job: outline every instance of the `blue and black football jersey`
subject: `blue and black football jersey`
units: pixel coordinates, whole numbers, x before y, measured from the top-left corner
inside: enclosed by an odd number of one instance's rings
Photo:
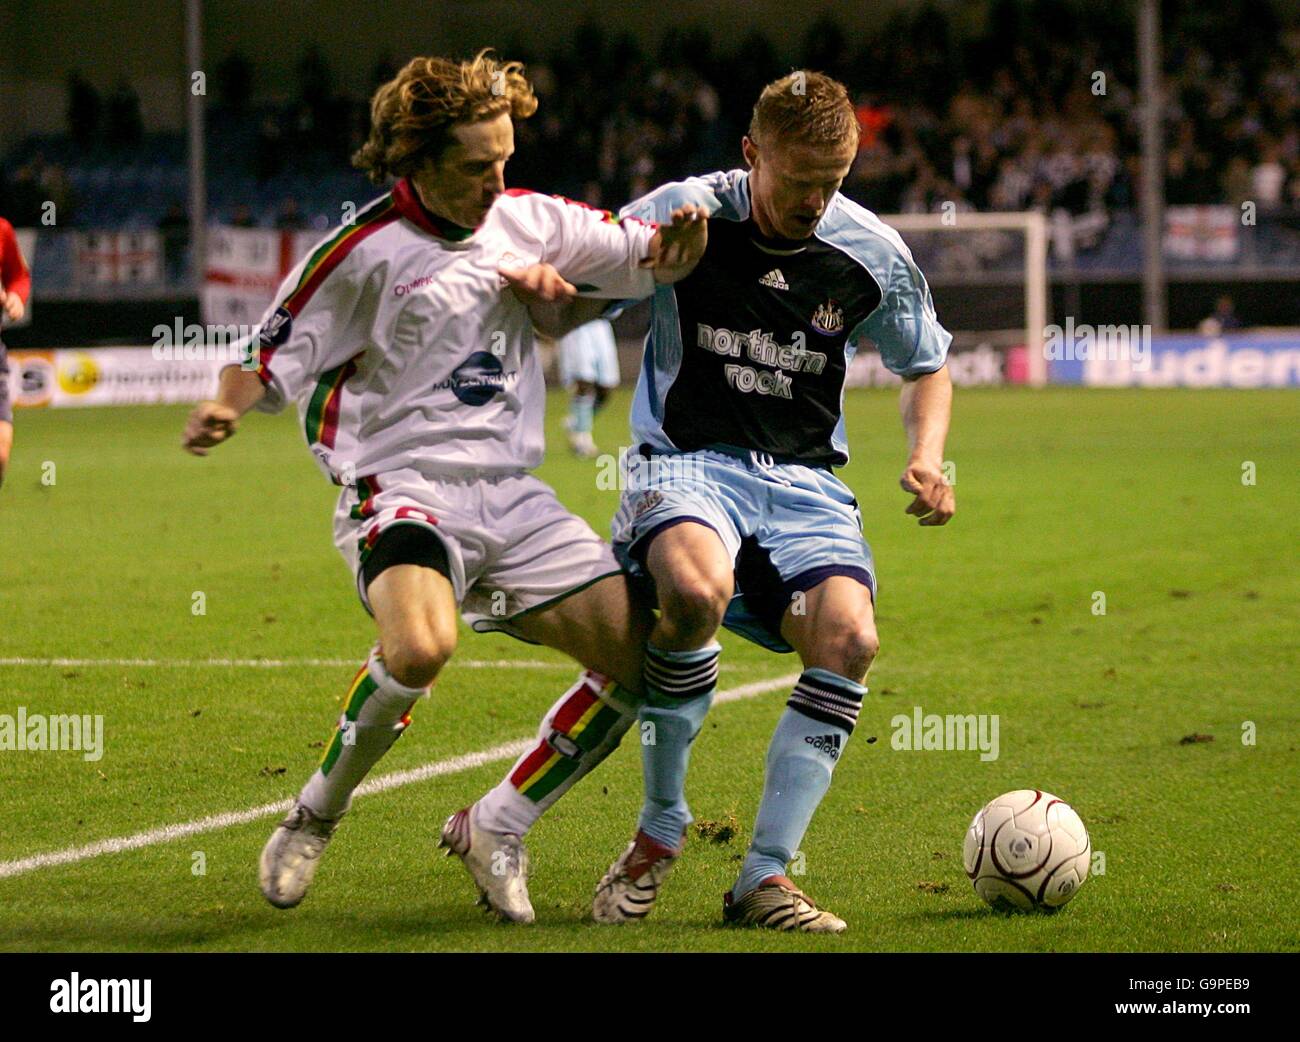
[[[846,372],[856,350],[875,348],[890,371],[909,378],[942,368],[952,336],[938,322],[927,284],[898,234],[866,209],[836,193],[810,239],[790,241],[766,239],[751,217],[747,171],[730,171],[668,184],[625,206],[621,215],[666,222],[673,209],[690,202],[710,210],[709,247],[691,275],[670,286],[658,286],[652,301],[652,318],[632,413],[633,442],[660,451],[692,451],[712,446],[765,452],[780,460],[838,467],[849,459],[842,403]]]

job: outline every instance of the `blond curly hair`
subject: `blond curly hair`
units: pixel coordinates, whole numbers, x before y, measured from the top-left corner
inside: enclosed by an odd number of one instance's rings
[[[366,143],[353,155],[352,163],[378,184],[413,173],[427,158],[436,161],[451,140],[450,131],[454,125],[492,119],[508,111],[513,119],[527,119],[537,110],[537,101],[520,61],[497,61],[491,48],[480,51],[472,60],[459,62],[439,57],[418,57],[409,61],[393,79],[379,87],[371,101],[371,129]]]

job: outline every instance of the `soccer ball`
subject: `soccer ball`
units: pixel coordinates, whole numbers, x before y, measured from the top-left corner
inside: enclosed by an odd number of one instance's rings
[[[995,908],[1022,910],[1052,910],[1063,906],[1074,896],[1088,877],[1091,848],[1086,828],[1076,812],[1063,801],[1049,793],[1034,789],[1010,791],[992,800],[975,815],[966,834],[963,851],[964,868],[978,895]]]

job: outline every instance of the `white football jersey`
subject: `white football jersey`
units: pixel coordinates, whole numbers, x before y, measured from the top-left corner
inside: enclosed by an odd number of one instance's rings
[[[656,227],[555,196],[512,189],[498,199],[474,232],[443,227],[422,205],[409,181],[404,180],[356,215],[355,223],[336,229],[290,272],[259,330],[257,368],[267,392],[256,408],[271,413],[296,400],[309,447],[328,476],[338,484],[353,484],[358,477],[408,467],[430,474],[476,472],[495,474],[533,469],[542,461],[545,387],[529,314],[498,274],[498,268],[550,263],[585,296],[638,299],[654,292],[653,272],[639,267]]]

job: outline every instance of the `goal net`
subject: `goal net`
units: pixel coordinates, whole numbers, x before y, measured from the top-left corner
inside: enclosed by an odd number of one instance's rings
[[[1048,376],[1043,341],[1048,305],[1047,255],[1048,220],[1039,212],[976,213],[951,210],[940,213],[879,215],[881,220],[898,231],[907,243],[932,289],[940,319],[953,334],[957,346],[987,340],[1008,351],[1023,347],[1024,378],[1033,385],[1042,385]]]

